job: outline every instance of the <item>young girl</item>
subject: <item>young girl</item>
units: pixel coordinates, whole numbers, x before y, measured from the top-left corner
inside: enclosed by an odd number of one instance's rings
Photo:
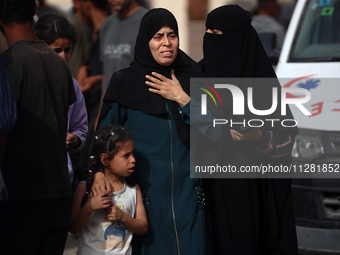
[[[123,127],[116,125],[109,125],[100,129],[98,134],[93,139],[90,151],[89,176],[87,182],[80,182],[75,193],[72,212],[70,231],[73,235],[79,232],[79,245],[78,255],[89,254],[93,255],[98,254],[131,254],[132,250],[131,246],[132,232],[143,236],[147,231],[148,225],[141,192],[139,186],[134,183],[130,176],[134,172],[135,160],[133,153],[134,147],[132,133]],[[100,167],[104,168],[105,175],[108,179],[112,187],[113,193],[104,192],[89,199],[89,193],[93,182],[94,174]]]
[[[34,27],[35,32],[38,38],[46,42],[49,46],[52,49],[67,62],[71,53],[72,46],[76,41],[76,33],[74,28],[65,17],[57,14],[47,14],[38,19]],[[67,149],[73,153],[79,152],[84,148],[88,129],[88,123],[86,107],[84,98],[77,81],[73,79],[74,88],[76,93],[77,100],[74,104],[70,105],[68,113],[68,128],[66,142]],[[68,166],[70,177],[70,181],[72,184],[74,177],[74,173],[71,160],[68,153]]]

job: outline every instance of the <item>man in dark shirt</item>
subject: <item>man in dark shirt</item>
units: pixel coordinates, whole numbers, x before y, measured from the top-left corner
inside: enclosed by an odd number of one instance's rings
[[[0,24],[4,29],[9,48],[2,55],[6,68],[10,84],[16,100],[18,114],[16,123],[12,131],[8,134],[3,159],[3,174],[8,189],[9,199],[0,205],[0,247],[7,247],[11,250],[10,254],[63,254],[68,231],[72,201],[72,194],[68,175],[66,147],[67,120],[68,108],[76,99],[71,74],[64,60],[61,58],[42,41],[37,38],[32,28],[33,18],[37,8],[35,0],[0,0]]]

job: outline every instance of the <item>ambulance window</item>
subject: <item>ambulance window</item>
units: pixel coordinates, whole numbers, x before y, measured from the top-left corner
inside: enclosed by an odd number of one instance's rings
[[[295,36],[289,62],[315,62],[340,61],[340,0],[311,0],[305,5],[305,9]]]

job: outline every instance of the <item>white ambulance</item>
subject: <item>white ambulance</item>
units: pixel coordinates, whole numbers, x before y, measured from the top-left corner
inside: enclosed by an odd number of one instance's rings
[[[334,173],[331,178],[308,178],[308,171],[304,179],[294,179],[292,184],[299,246],[301,254],[340,254],[340,122],[340,0],[298,0],[286,36],[276,69],[277,74],[283,87],[308,89],[311,93],[311,100],[304,105],[312,115],[304,115],[300,110],[293,106],[291,107],[294,117],[297,121],[300,133],[297,137],[292,155],[294,162],[308,168],[312,167],[325,166],[330,172],[332,167]],[[297,97],[301,96],[292,94],[291,97]]]

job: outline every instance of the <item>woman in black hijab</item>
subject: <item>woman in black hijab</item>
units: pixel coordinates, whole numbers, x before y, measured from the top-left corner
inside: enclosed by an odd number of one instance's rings
[[[281,254],[292,255],[297,254],[297,246],[293,207],[290,184],[291,179],[215,179],[206,182],[206,190],[208,205],[212,218],[214,255],[254,255]],[[251,19],[249,13],[236,5],[226,5],[218,8],[210,12],[207,17],[206,24],[207,31],[204,36],[203,48],[204,58],[200,63],[207,77],[257,78],[273,78],[273,86],[280,89],[275,73],[269,61],[255,30],[251,25]],[[291,152],[297,131],[297,127],[285,128],[276,125],[272,127],[265,125],[260,128],[255,128],[245,133],[237,132],[231,128],[226,131],[228,149],[221,152],[221,156],[225,158],[232,165],[253,165],[257,164],[286,165],[291,163]],[[254,95],[254,103],[265,109],[270,108],[272,95],[260,92]],[[276,111],[266,118],[281,120],[280,106]],[[247,90],[241,78],[240,87],[242,91]],[[234,118],[229,108],[225,110],[230,118]],[[293,119],[288,108],[286,119]],[[245,119],[255,117],[246,112]],[[261,86],[261,81],[254,79],[256,85]],[[265,119],[260,116],[256,116],[256,119]]]
[[[175,17],[168,11],[164,9],[153,9],[146,13],[141,22],[135,48],[135,57],[130,67],[114,73],[104,98],[98,127],[113,123],[121,124],[133,132],[135,138],[134,142],[136,163],[135,176],[141,188],[148,219],[149,228],[147,234],[140,239],[141,249],[141,254],[211,254],[207,249],[205,225],[204,201],[200,181],[196,179],[191,179],[189,171],[189,103],[190,99],[189,94],[190,77],[201,77],[201,68],[183,52],[179,48],[177,23]],[[173,86],[177,89],[175,93],[167,93],[167,86]],[[133,248],[135,255],[140,251],[134,243]],[[153,87],[146,86],[147,79],[152,81]],[[163,98],[165,92],[168,99]]]

